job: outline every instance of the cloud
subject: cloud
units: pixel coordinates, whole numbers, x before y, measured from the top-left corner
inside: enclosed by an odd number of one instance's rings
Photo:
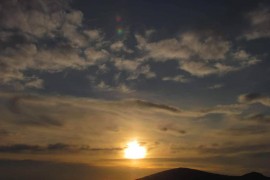
[[[270,106],[270,98],[267,96],[257,93],[246,93],[248,94],[243,94],[238,97],[238,101],[241,103],[247,103],[249,104],[258,103],[262,104],[266,106]]]
[[[106,50],[102,49],[103,50],[96,50],[93,48],[89,48],[85,49],[84,53],[85,53],[87,61],[86,61],[87,63],[92,65],[98,63],[99,61],[106,60],[108,58],[109,54]]]
[[[29,96],[25,95],[27,96],[15,96],[9,99],[8,102],[7,106],[10,111],[16,115],[16,117],[15,122],[21,125],[40,126],[61,126],[64,124],[61,122],[56,118],[48,114],[40,113],[32,113],[31,110],[27,109],[27,101],[36,101],[40,100],[38,97],[34,96]]]
[[[190,80],[178,74],[173,77],[166,75],[160,78],[156,71],[154,63],[172,60],[176,61],[180,70],[188,73],[192,76],[199,77],[204,77],[212,75],[222,75],[242,69],[258,63],[257,59],[244,50],[239,49],[235,52],[232,50],[234,46],[231,42],[222,36],[212,31],[189,31],[179,34],[175,37],[161,39],[157,41],[149,37],[154,33],[158,33],[157,30],[144,31],[145,37],[136,33],[137,46],[132,48],[127,46],[129,39],[112,41],[104,39],[107,37],[101,29],[90,29],[85,23],[82,11],[71,8],[69,2],[60,0],[36,1],[31,0],[26,2],[20,1],[10,1],[4,0],[0,7],[2,8],[0,22],[0,41],[5,44],[0,47],[1,52],[0,57],[0,84],[6,87],[12,87],[18,90],[33,89],[40,89],[44,88],[45,80],[40,78],[40,73],[55,73],[70,69],[81,71],[85,71],[91,66],[98,69],[94,75],[96,80],[93,84],[100,87],[105,83],[112,88],[117,89],[123,92],[127,92],[127,88],[134,90],[135,85],[131,89],[130,84],[140,82],[140,78],[148,79],[161,78],[158,80],[180,82],[187,82]],[[120,77],[108,81],[105,77],[112,75],[114,77]]]
[[[121,50],[125,47],[124,43],[122,41],[118,41],[116,42],[112,44],[111,44],[110,48],[112,51],[116,51],[117,52]]]
[[[221,105],[199,109],[190,108],[186,109],[179,107],[162,103],[161,101],[152,102],[148,100],[136,99],[103,100],[99,99],[83,98],[79,98],[67,96],[51,96],[17,93],[0,93],[0,103],[1,123],[6,131],[11,132],[9,136],[2,136],[1,143],[9,145],[10,141],[15,144],[38,145],[44,147],[36,140],[42,137],[46,137],[47,144],[55,144],[56,141],[61,143],[52,147],[56,148],[79,149],[77,146],[90,144],[90,147],[83,147],[86,149],[93,150],[105,147],[114,147],[113,144],[121,144],[128,139],[122,139],[130,132],[145,134],[147,142],[161,139],[168,140],[169,136],[178,136],[182,135],[195,137],[194,142],[195,144],[187,145],[189,147],[196,144],[208,136],[214,136],[209,141],[218,141],[225,136],[221,133],[232,127],[231,122],[238,128],[245,121],[251,124],[256,121],[246,119],[249,117],[239,118],[249,105],[243,104],[235,104]],[[211,114],[220,114],[224,116],[221,122],[215,116],[212,122],[208,121]],[[76,147],[68,147],[61,144],[75,145]],[[198,117],[207,121],[198,121]],[[200,136],[202,130],[207,133]],[[109,137],[108,142],[103,140]],[[259,116],[252,118],[257,118],[259,122]],[[22,137],[18,141],[18,136]],[[156,137],[153,139],[146,137]]]
[[[243,37],[247,39],[248,40],[252,40],[260,38],[269,38],[270,36],[270,30],[269,32],[270,26],[270,12],[269,8],[265,7],[262,7],[258,8],[253,11],[246,14],[246,18],[248,19],[250,23],[250,27],[244,32]]]
[[[236,135],[257,135],[264,134],[268,132],[268,128],[263,125],[264,126],[260,125],[245,125],[247,126],[233,127],[226,130],[226,131],[231,134]]]
[[[16,154],[21,157],[38,158],[46,158],[48,157],[62,161],[61,157],[71,161],[75,159],[78,162],[92,162],[92,157],[96,159],[114,159],[122,157],[122,151],[126,143],[137,134],[142,135],[137,139],[146,143],[146,147],[150,149],[149,156],[167,155],[170,154],[174,157],[184,156],[189,157],[199,156],[201,157],[224,154],[233,155],[251,152],[242,150],[245,144],[249,145],[254,148],[252,142],[249,144],[242,140],[248,137],[252,140],[256,139],[256,143],[261,144],[265,144],[267,137],[263,131],[259,132],[250,127],[250,129],[241,130],[242,124],[246,122],[240,118],[236,120],[230,117],[236,115],[238,118],[245,110],[246,104],[222,105],[200,109],[194,108],[183,108],[166,104],[161,101],[152,102],[148,100],[134,99],[129,99],[109,100],[80,97],[44,95],[2,92],[0,95],[0,104],[1,124],[5,130],[9,132],[9,136],[1,136],[0,155],[7,158],[12,157]],[[238,127],[240,128],[239,133],[240,137],[232,144],[228,144],[213,146],[198,147],[199,144],[207,139],[207,144],[213,144],[217,142],[231,142],[231,137],[237,134]],[[210,122],[207,115],[218,113],[224,115],[222,122],[217,118]],[[57,125],[45,120],[46,116],[61,124]],[[161,142],[157,147],[151,144],[156,141]],[[183,149],[174,149],[174,146],[183,146]],[[207,121],[198,121],[198,117],[204,118]],[[44,138],[46,142],[40,142],[40,138]],[[245,121],[252,125],[254,121]],[[89,159],[85,159],[85,154],[89,155]],[[259,148],[253,152],[260,152]],[[266,125],[265,130],[270,129]],[[55,156],[59,154],[64,156]]]
[[[241,61],[239,62],[243,65],[241,66],[247,66],[254,65],[262,61],[256,58],[256,57],[251,55],[244,50],[240,50],[236,51],[233,55],[233,56],[236,60]]]
[[[206,60],[213,60],[224,59],[225,55],[228,51],[230,47],[229,42],[223,40],[219,37],[212,35],[206,36],[202,34],[198,33],[189,32],[181,34],[178,38],[161,40],[162,41],[146,44],[146,48],[150,53],[151,57],[159,59],[189,59],[193,56],[197,56],[199,59]]]
[[[103,89],[112,90],[110,86],[108,85],[103,81],[101,81],[98,85],[97,83],[97,87]]]
[[[181,110],[177,108],[170,106],[162,104],[153,103],[148,101],[142,100],[130,100],[129,102],[133,104],[137,105],[141,107],[148,108],[152,108],[160,110],[167,111],[175,113],[181,112]]]
[[[185,62],[180,65],[180,69],[184,70],[187,72],[188,72],[193,75],[198,77],[202,77],[207,76],[213,74],[220,74],[227,73],[231,71],[232,71],[236,70],[232,67],[220,64],[216,64],[213,66],[207,64],[203,62],[194,62],[190,61],[192,62]]]
[[[176,82],[185,83],[189,82],[189,78],[188,80],[185,76],[181,75],[176,75],[178,76],[170,77],[163,77],[162,80],[165,81],[172,81]]]
[[[88,48],[84,51],[86,58],[85,60],[80,54],[78,50],[73,48],[69,46],[57,46],[53,48],[39,48],[34,44],[20,44],[13,47],[9,47],[8,49],[4,50],[6,55],[0,54],[0,63],[3,65],[0,67],[1,73],[0,83],[4,84],[19,83],[24,87],[29,88],[42,88],[43,84],[43,80],[36,76],[26,76],[24,72],[28,70],[34,70],[38,71],[51,73],[60,72],[66,69],[71,69],[82,70],[92,65],[97,64],[101,61],[108,59],[108,52],[104,50],[96,50],[92,48]]]
[[[83,13],[80,11],[71,9],[66,1],[58,0],[54,1],[50,0],[42,1],[44,0],[36,1],[32,0],[24,2],[25,1],[10,1],[4,0],[1,7],[2,8],[0,22],[1,26],[6,29],[11,30],[19,30],[28,36],[35,36],[31,38],[53,37],[57,36],[57,33],[61,32],[63,36],[69,40],[74,46],[85,46],[87,43],[87,37],[83,33],[79,33],[78,29],[81,25],[83,17]]]
[[[42,79],[36,77],[32,77],[25,83],[25,87],[28,88],[34,88],[39,89],[43,88],[44,82]]]
[[[114,61],[115,67],[120,70],[127,70],[125,71],[133,72],[137,69],[140,64],[140,62],[132,60],[124,60],[120,58],[115,58]]]
[[[225,86],[223,85],[225,84],[215,84],[213,85],[208,87],[208,89],[219,89]]]
[[[255,113],[255,114],[248,115],[248,116],[243,118],[243,120],[246,120],[255,121],[259,123],[270,123],[270,116],[268,115],[263,114],[259,113]]]
[[[119,147],[115,148],[92,148],[88,146],[85,146],[81,148],[81,150],[88,151],[105,151],[105,152],[120,151],[124,149]]]
[[[155,73],[151,71],[151,69],[149,65],[144,65],[143,62],[138,59],[134,59],[132,60],[120,58],[117,57],[112,59],[114,64],[114,65],[118,71],[128,73],[128,75],[125,79],[128,81],[129,80],[135,80],[139,78],[139,76],[142,76],[146,78],[147,79],[155,78],[156,76],[156,74]],[[117,79],[114,80],[117,81]]]
[[[126,84],[120,83],[116,85],[110,85],[104,82],[105,81],[100,81],[96,86],[96,88],[100,89],[98,90],[107,91],[112,91],[120,93],[124,93],[128,94],[133,92],[136,91],[132,89],[128,86]]]
[[[186,62],[188,63],[183,63],[180,67],[181,69],[186,71],[193,75],[201,77],[208,75],[217,73],[217,71],[212,67],[208,67],[205,63],[197,62]]]
[[[213,107],[209,108],[206,108],[200,111],[202,113],[206,115],[209,114],[217,114],[234,115],[238,115],[242,113],[247,107],[246,105],[242,104],[230,104],[226,105],[217,105]]]
[[[2,93],[1,98],[3,101],[8,103],[0,104],[3,110],[1,110],[3,117],[7,117],[9,123],[14,123],[18,125],[23,125],[39,127],[54,127],[65,128],[73,119],[77,119],[77,115],[82,119],[91,117],[94,119],[98,118],[103,119],[105,117],[112,116],[111,113],[124,115],[132,109],[135,112],[139,112],[146,117],[157,113],[161,113],[165,116],[183,117],[188,118],[196,118],[205,116],[209,114],[240,115],[246,108],[248,105],[242,104],[218,105],[213,107],[200,109],[199,110],[185,109],[160,103],[155,103],[150,101],[137,99],[130,99],[115,101],[102,101],[85,98],[75,98],[60,96],[46,96],[22,94]],[[128,93],[131,91],[127,87],[119,85],[118,89],[113,88],[105,83],[99,83],[99,88],[103,88],[112,91],[118,90]],[[100,122],[92,122],[99,127],[108,127],[107,122],[98,121]],[[115,119],[120,119],[116,115]],[[115,125],[119,127],[117,122]]]
[[[72,145],[61,143],[58,143],[54,144],[49,144],[46,146],[36,145],[22,144],[4,145],[0,145],[0,152],[3,153],[60,153],[58,152],[64,153],[68,153],[84,151],[84,152],[99,151],[119,151],[123,149],[124,148],[92,148],[87,145],[82,145],[78,146],[76,145]]]
[[[134,91],[135,90],[133,90],[126,85],[124,84],[120,84],[116,87],[115,88],[115,89],[121,92],[128,93],[130,93]]]
[[[28,113],[29,114],[25,114],[21,115],[21,118],[18,117],[17,122],[18,124],[30,126],[34,126],[49,127],[47,126],[59,127],[63,126],[63,122],[62,122],[56,118],[53,117],[49,115],[36,114],[38,115],[34,116]]]
[[[203,146],[203,145],[198,148],[198,151],[202,153],[219,154],[234,154],[248,152],[256,152],[265,151],[270,149],[270,144],[246,144],[244,145],[233,145],[229,146],[213,147],[209,147]]]
[[[57,72],[62,71],[62,70],[67,68],[78,69],[83,69],[88,63],[89,62],[85,62],[75,49],[68,47],[59,47],[55,49],[41,50],[39,51],[33,65],[35,65],[36,65],[37,70],[42,70],[52,72]],[[31,65],[30,69],[35,69],[35,67],[34,66],[32,67]],[[96,53],[94,57],[96,58]],[[47,60],[50,59],[50,61]]]
[[[49,150],[50,151],[69,151],[72,146],[67,144],[59,143],[55,143],[57,144],[49,144],[45,149]]]
[[[244,50],[240,50],[236,52],[235,51],[234,56],[235,58],[240,60],[249,58],[251,56]]]
[[[1,26],[7,29],[18,29],[25,33],[29,34],[34,36],[41,37],[47,34],[48,35],[54,31],[56,31],[61,25],[65,18],[63,10],[66,8],[67,4],[60,0],[54,1],[50,0],[44,1],[36,1],[32,0],[28,1],[12,1],[4,0],[1,4],[0,22]]]
[[[187,133],[187,131],[180,127],[176,124],[162,124],[164,125],[160,125],[158,129],[161,131],[171,133],[169,132],[176,133],[176,135],[183,135]]]
[[[136,35],[136,38],[138,43],[138,47],[143,50],[147,51],[149,53],[149,57],[153,58],[158,61],[166,61],[169,59],[176,59],[183,58],[185,59],[190,57],[192,52],[187,48],[182,45],[177,39],[168,39],[162,40],[158,42],[148,43],[142,36],[138,35]]]
[[[248,102],[250,102],[261,98],[263,96],[261,94],[257,93],[249,93],[247,94],[243,94],[238,97],[238,101],[243,103]]]
[[[152,71],[150,66],[148,65],[142,65],[128,77],[128,80],[132,80],[136,79],[141,75],[142,75],[147,79],[151,79],[156,77],[156,73]]]
[[[193,56],[197,56],[199,59],[206,60],[217,60],[225,58],[225,54],[229,51],[230,47],[230,43],[228,41],[224,41],[221,37],[212,35],[206,35],[198,33],[189,32],[187,33],[182,33],[179,37],[171,39],[167,39],[156,42],[149,42],[141,36],[139,35],[136,36],[139,48],[146,50],[149,54],[150,57],[160,61],[166,61],[169,59],[177,59],[181,60],[185,59],[189,59]]]
[[[187,32],[180,34],[177,38],[165,39],[154,42],[149,42],[149,40],[140,35],[136,35],[138,49],[142,50],[146,53],[144,59],[151,59],[155,61],[159,61],[163,62],[173,60],[177,61],[179,64],[179,69],[183,70],[187,72],[193,76],[199,77],[203,77],[216,74],[221,75],[240,70],[247,67],[258,63],[259,61],[253,56],[249,55],[245,52],[248,57],[243,58],[244,52],[243,50],[238,50],[240,51],[234,54],[235,58],[231,58],[233,53],[232,48],[232,43],[220,36],[214,33],[206,32]]]
[[[6,44],[1,47],[0,62],[0,84],[16,87],[17,89],[22,90],[26,88],[35,88],[39,89],[43,87],[44,80],[40,79],[37,75],[26,75],[26,71],[46,72],[49,73],[60,72],[66,69],[72,69],[81,70],[93,65],[99,61],[108,58],[108,52],[104,49],[95,47],[102,38],[100,31],[82,28],[83,12],[70,8],[68,2],[60,0],[53,1],[49,0],[44,1],[42,0],[36,1],[32,0],[28,1],[9,1],[5,0],[1,3],[0,22],[0,42]],[[85,48],[84,52],[79,48]]]
[[[101,41],[103,39],[102,32],[98,30],[84,30],[84,34],[88,36],[88,38],[92,41]]]
[[[43,150],[38,146],[36,145],[17,144],[13,145],[6,146],[2,145],[0,147],[0,152],[9,153],[27,152],[35,152]]]
[[[126,44],[125,46],[124,41],[117,41],[113,43],[110,45],[111,52],[112,51],[118,53],[116,52],[120,52],[123,51],[127,53],[133,53],[134,51],[126,47]]]
[[[226,54],[230,49],[230,43],[222,38],[221,36],[217,36],[213,34],[209,35],[207,32],[204,36],[204,34],[194,33],[186,33],[181,36],[182,40],[182,44],[192,51],[193,53],[192,55],[196,54],[195,55],[204,60],[215,60],[224,59]]]

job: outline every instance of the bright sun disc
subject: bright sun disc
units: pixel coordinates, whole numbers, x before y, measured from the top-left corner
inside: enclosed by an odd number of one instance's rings
[[[132,141],[127,144],[127,148],[125,149],[124,154],[125,158],[130,159],[140,159],[145,158],[146,154],[146,148],[142,146],[140,146],[140,144],[135,140],[136,141]]]

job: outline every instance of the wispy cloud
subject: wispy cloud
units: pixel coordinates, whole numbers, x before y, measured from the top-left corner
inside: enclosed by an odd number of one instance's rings
[[[180,75],[176,75],[178,76],[170,77],[163,77],[162,80],[165,81],[172,81],[176,82],[185,83],[189,82],[190,80],[185,77],[186,76]]]
[[[130,103],[138,105],[140,107],[151,108],[167,111],[177,113],[177,112],[181,112],[181,110],[175,107],[162,104],[159,104],[143,100],[131,100],[126,102],[130,102]]]
[[[225,84],[214,84],[214,85],[207,87],[210,89],[219,89],[225,86],[223,85]]]
[[[246,13],[246,18],[248,19],[250,23],[250,27],[244,32],[243,37],[244,37],[248,40],[252,40],[260,38],[269,38],[270,36],[269,28],[270,28],[269,23],[270,25],[270,12],[268,7],[262,7],[262,6],[252,11],[247,14]]]

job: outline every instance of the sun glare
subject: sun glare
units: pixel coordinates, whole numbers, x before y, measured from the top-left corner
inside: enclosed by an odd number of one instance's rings
[[[140,146],[140,144],[135,140],[130,142],[127,145],[127,147],[124,152],[124,157],[128,159],[140,159],[145,158],[146,154],[146,148],[142,146]]]

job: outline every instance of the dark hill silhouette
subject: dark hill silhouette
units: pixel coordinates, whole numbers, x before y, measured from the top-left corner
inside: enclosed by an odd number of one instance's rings
[[[270,180],[270,178],[256,172],[249,173],[242,176],[231,176],[216,174],[193,169],[183,168],[176,168],[178,169],[173,169],[161,172],[138,179],[136,180]]]

